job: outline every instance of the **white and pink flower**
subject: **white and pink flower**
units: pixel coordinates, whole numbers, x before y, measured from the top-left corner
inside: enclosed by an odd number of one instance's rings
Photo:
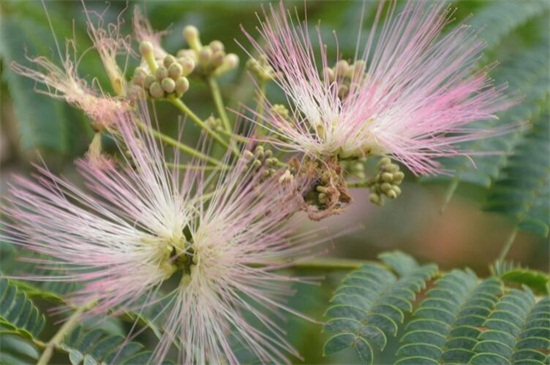
[[[44,256],[28,258],[44,267],[59,270],[57,276],[28,277],[29,280],[75,281],[83,286],[70,297],[76,304],[97,303],[91,311],[96,315],[121,310],[139,310],[159,300],[161,286],[174,275],[179,275],[179,282],[164,295],[168,303],[161,327],[166,330],[155,352],[155,361],[161,362],[175,342],[179,350],[179,363],[198,364],[226,362],[237,365],[238,360],[230,341],[232,337],[263,362],[286,362],[287,354],[297,354],[285,338],[284,331],[272,316],[281,311],[294,312],[283,303],[291,293],[290,284],[298,279],[275,272],[304,256],[317,241],[305,242],[306,237],[290,242],[291,226],[285,224],[289,217],[300,209],[301,200],[292,181],[281,182],[278,175],[266,180],[260,169],[243,158],[233,168],[222,173],[220,178],[206,176],[204,169],[189,169],[182,175],[175,160],[172,168],[166,168],[166,156],[161,145],[147,132],[135,126],[135,117],[152,128],[148,115],[140,109],[137,116],[127,112],[119,114],[120,150],[127,151],[127,167],[117,166],[113,163],[99,164],[84,160],[77,164],[90,193],[42,168],[34,181],[20,177],[15,179],[3,211],[8,219],[2,237],[24,249]]]
[[[450,11],[443,2],[408,1],[400,12],[395,1],[383,2],[379,5],[375,20],[366,43],[358,40],[356,54],[350,63],[340,60],[334,68],[325,48],[316,53],[307,23],[298,24],[280,2],[280,7],[270,7],[259,29],[261,40],[257,41],[247,33],[256,51],[267,58],[269,65],[273,68],[276,82],[287,96],[291,109],[290,118],[285,118],[270,108],[262,118],[272,133],[274,143],[285,149],[303,152],[316,157],[338,156],[344,158],[377,155],[388,155],[403,163],[416,174],[440,173],[440,166],[436,159],[443,156],[468,155],[472,151],[461,151],[456,143],[490,137],[514,128],[510,126],[488,130],[475,129],[469,125],[475,121],[496,118],[494,114],[505,109],[511,104],[502,93],[504,86],[494,87],[487,75],[488,68],[474,71],[484,47],[483,42],[476,37],[476,32],[465,25],[460,25],[442,36],[441,32],[450,21]],[[318,30],[317,41],[324,44]]]

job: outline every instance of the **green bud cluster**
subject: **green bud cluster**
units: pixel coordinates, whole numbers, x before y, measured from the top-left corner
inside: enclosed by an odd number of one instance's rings
[[[275,79],[276,74],[272,67],[269,64],[265,56],[261,56],[256,59],[252,58],[247,61],[246,66],[249,71],[256,76],[259,80],[263,81],[267,81]]]
[[[149,48],[147,42],[143,42],[143,46],[140,49],[144,57],[149,59],[149,67],[136,67],[132,81],[133,85],[144,91],[145,95],[154,99],[160,99],[172,96],[179,98],[189,89],[189,82],[186,76],[190,74],[196,66],[192,59],[184,57],[175,57],[171,55],[166,55],[161,61],[159,66],[156,60],[152,60],[150,52],[153,52]],[[152,69],[150,62],[154,64]]]
[[[207,118],[204,122],[210,129],[215,131],[219,131],[223,129],[223,125],[221,119],[217,118],[212,115],[211,116]]]
[[[371,192],[369,196],[371,203],[381,206],[384,204],[384,197],[395,199],[401,194],[401,190],[399,186],[402,182],[404,178],[404,174],[400,170],[398,165],[393,163],[390,158],[384,157],[377,164],[378,172],[376,176],[372,180],[370,187]]]
[[[366,64],[364,61],[358,60],[353,64],[349,64],[346,60],[339,60],[333,68],[325,68],[325,76],[329,83],[337,81],[339,85],[338,96],[342,99],[348,95],[351,88],[355,87],[365,81],[366,75]]]
[[[366,179],[364,162],[366,161],[366,158],[358,158],[360,159],[348,160],[349,161],[344,160],[340,162],[341,164],[346,170],[348,174],[361,180],[365,180]]]
[[[275,115],[280,116],[281,118],[286,120],[290,120],[290,113],[288,109],[284,105],[280,104],[276,104],[271,107],[271,113]]]
[[[266,149],[262,146],[257,146],[253,152],[248,150],[244,152],[244,156],[248,161],[249,167],[255,171],[263,170],[261,171],[262,177],[260,180],[263,181],[273,176],[276,172],[276,168],[279,162],[277,158],[273,157],[273,153],[270,149]]]
[[[188,49],[182,49],[177,52],[177,57],[190,58],[197,64],[192,74],[203,77],[218,76],[234,69],[238,66],[239,60],[238,56],[232,53],[226,53],[224,45],[221,41],[215,40],[206,45],[202,45],[197,27],[192,26],[186,26],[183,31],[183,36],[190,48]]]

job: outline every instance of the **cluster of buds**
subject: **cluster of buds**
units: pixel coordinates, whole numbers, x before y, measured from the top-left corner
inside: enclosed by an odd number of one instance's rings
[[[279,162],[277,158],[273,157],[273,153],[270,149],[266,149],[262,146],[257,146],[254,150],[254,152],[248,150],[244,152],[244,156],[248,161],[249,165],[252,170],[257,171],[263,169],[261,173],[263,177],[260,179],[260,183],[271,177],[275,175],[277,166]]]
[[[208,126],[211,130],[216,131],[218,131],[223,130],[223,126],[222,122],[220,118],[217,118],[212,115],[211,116],[207,118],[204,122],[206,126]]]
[[[325,76],[328,80],[329,83],[338,82],[338,96],[342,99],[346,97],[349,93],[351,88],[355,88],[363,83],[366,77],[366,63],[358,59],[355,63],[351,64],[344,60],[339,60],[336,64],[334,68],[325,68]]]
[[[395,199],[401,194],[401,190],[399,186],[402,182],[404,178],[404,174],[400,170],[398,165],[393,163],[388,157],[383,157],[378,163],[377,167],[378,172],[374,178],[370,181],[370,188],[371,192],[369,196],[371,203],[381,206],[384,204],[384,197]]]
[[[351,160],[343,160],[340,162],[341,164],[345,169],[348,174],[359,179],[360,180],[364,180],[366,179],[364,162],[366,161],[366,157],[360,157],[362,158]]]
[[[147,63],[148,67],[136,67],[132,83],[144,91],[147,96],[156,99],[166,98],[172,96],[179,98],[189,89],[189,82],[186,77],[192,72],[195,67],[195,63],[191,58],[183,57],[175,57],[171,55],[166,55],[161,61],[159,66],[153,55],[153,47],[149,42],[145,41],[140,44],[140,51],[142,55]]]
[[[225,48],[222,42],[215,40],[206,45],[202,45],[199,36],[199,32],[197,28],[193,26],[186,26],[183,31],[183,36],[190,48],[179,50],[176,55],[179,57],[192,59],[197,64],[192,74],[202,77],[218,76],[236,68],[239,62],[238,56],[232,53],[226,53]]]
[[[246,66],[251,73],[256,76],[258,80],[265,82],[266,81],[273,80],[276,76],[276,74],[272,67],[269,64],[265,56],[261,56],[257,59],[252,58],[247,61]]]

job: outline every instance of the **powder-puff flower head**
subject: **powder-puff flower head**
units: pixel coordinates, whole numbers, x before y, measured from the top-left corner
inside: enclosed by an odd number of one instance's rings
[[[494,113],[509,107],[502,94],[502,87],[493,87],[485,71],[471,72],[485,45],[475,37],[475,32],[462,24],[444,36],[440,34],[450,18],[443,2],[408,1],[401,11],[396,10],[396,1],[389,2],[384,20],[384,1],[379,6],[369,38],[364,45],[358,46],[353,62],[341,60],[334,65],[328,58],[326,48],[321,48],[320,54],[316,55],[306,24],[297,25],[281,3],[279,8],[271,7],[268,16],[259,29],[263,40],[259,42],[247,34],[254,47],[268,62],[274,73],[275,81],[285,93],[291,105],[290,117],[285,117],[274,108],[264,117],[267,126],[279,140],[274,142],[283,147],[323,159],[333,155],[342,158],[378,155],[389,155],[403,163],[416,174],[436,173],[439,169],[436,157],[469,153],[457,149],[456,143],[490,136],[499,132],[478,130],[467,127],[473,121],[495,118]],[[377,30],[379,22],[383,22],[381,29]],[[322,43],[320,32],[317,39]],[[316,59],[320,55],[320,63]]]
[[[258,154],[247,153],[250,159],[242,159],[219,179],[204,177],[205,171],[193,169],[180,176],[176,160],[173,168],[167,169],[163,149],[150,135],[133,126],[136,122],[130,113],[119,114],[121,149],[127,150],[129,168],[123,168],[110,164],[91,164],[86,160],[77,164],[91,193],[87,193],[43,169],[35,182],[18,177],[11,189],[7,204],[3,209],[10,221],[5,223],[4,239],[31,251],[45,255],[43,259],[28,258],[41,265],[61,270],[58,276],[36,277],[28,279],[42,280],[75,281],[84,285],[70,298],[77,304],[96,302],[93,313],[103,313],[119,309],[139,310],[158,301],[160,286],[170,277],[180,277],[165,299],[169,303],[159,325],[166,330],[155,352],[155,361],[161,362],[174,343],[179,349],[179,363],[198,364],[226,362],[235,365],[238,361],[230,342],[231,337],[264,362],[284,362],[288,353],[296,354],[284,337],[284,331],[273,318],[281,310],[293,311],[284,305],[284,299],[291,294],[289,286],[295,279],[274,272],[307,253],[312,244],[290,244],[287,238],[291,229],[283,223],[300,208],[293,180],[275,175],[267,177]],[[146,113],[139,113],[138,118],[151,127]]]

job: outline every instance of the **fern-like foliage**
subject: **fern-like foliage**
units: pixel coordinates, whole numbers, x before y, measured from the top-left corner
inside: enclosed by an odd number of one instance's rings
[[[485,7],[480,8],[472,18],[467,22],[471,25],[478,29],[482,29],[481,37],[483,38],[489,47],[497,45],[503,38],[528,21],[532,18],[546,11],[550,10],[550,3],[546,1],[534,0],[525,0],[520,2],[510,1],[497,1],[487,2]]]
[[[0,278],[0,323],[3,333],[12,333],[25,336],[30,339],[37,338],[43,329],[45,322],[45,317],[28,297],[25,293],[20,290],[9,280],[5,278]]]
[[[38,357],[39,353],[35,343],[39,342],[38,337],[44,327],[45,321],[45,317],[41,312],[23,291],[19,290],[15,284],[6,278],[0,278],[0,358],[2,361],[21,364],[35,362]]]
[[[550,199],[550,154],[550,108],[543,114],[537,121],[524,140],[518,147],[515,155],[511,157],[502,177],[495,184],[485,204],[485,210],[501,212],[515,218],[520,229],[544,236],[548,235],[550,223],[550,207],[548,203]]]
[[[545,364],[550,353],[550,297],[537,298],[526,285],[520,289],[506,287],[501,278],[494,276],[481,280],[470,270],[457,270],[438,274],[439,278],[432,283],[431,279],[438,269],[432,265],[420,266],[409,257],[398,251],[381,256],[382,261],[388,266],[368,264],[349,274],[335,292],[333,303],[326,313],[330,317],[325,326],[325,330],[334,333],[325,344],[325,355],[348,348],[354,348],[363,364],[377,363],[372,350],[376,347],[383,350],[390,335],[400,342],[394,363],[402,365],[409,364]],[[412,312],[411,318],[403,328],[396,325],[403,320],[404,312]],[[419,292],[425,298],[418,302],[413,299]],[[420,291],[425,287],[430,287],[425,293]]]
[[[100,329],[87,330],[83,327],[77,327],[65,340],[60,347],[69,354],[69,358],[72,365],[89,364],[124,364],[128,365],[139,364],[147,364],[151,362],[152,352],[144,349],[144,346],[136,342],[128,341],[125,337],[116,335],[111,335]],[[165,362],[162,364],[171,364],[171,362]]]
[[[413,258],[397,252],[380,256],[391,269],[377,264],[367,264],[347,276],[337,290],[332,300],[333,304],[327,311],[326,315],[330,318],[324,327],[326,332],[336,332],[326,343],[324,347],[324,354],[328,355],[346,348],[353,347],[364,363],[374,363],[374,353],[373,348],[384,349],[387,343],[387,336],[396,336],[399,324],[403,322],[406,312],[410,312],[417,293],[424,288],[425,284],[437,271],[437,266],[433,265],[419,266]]]

